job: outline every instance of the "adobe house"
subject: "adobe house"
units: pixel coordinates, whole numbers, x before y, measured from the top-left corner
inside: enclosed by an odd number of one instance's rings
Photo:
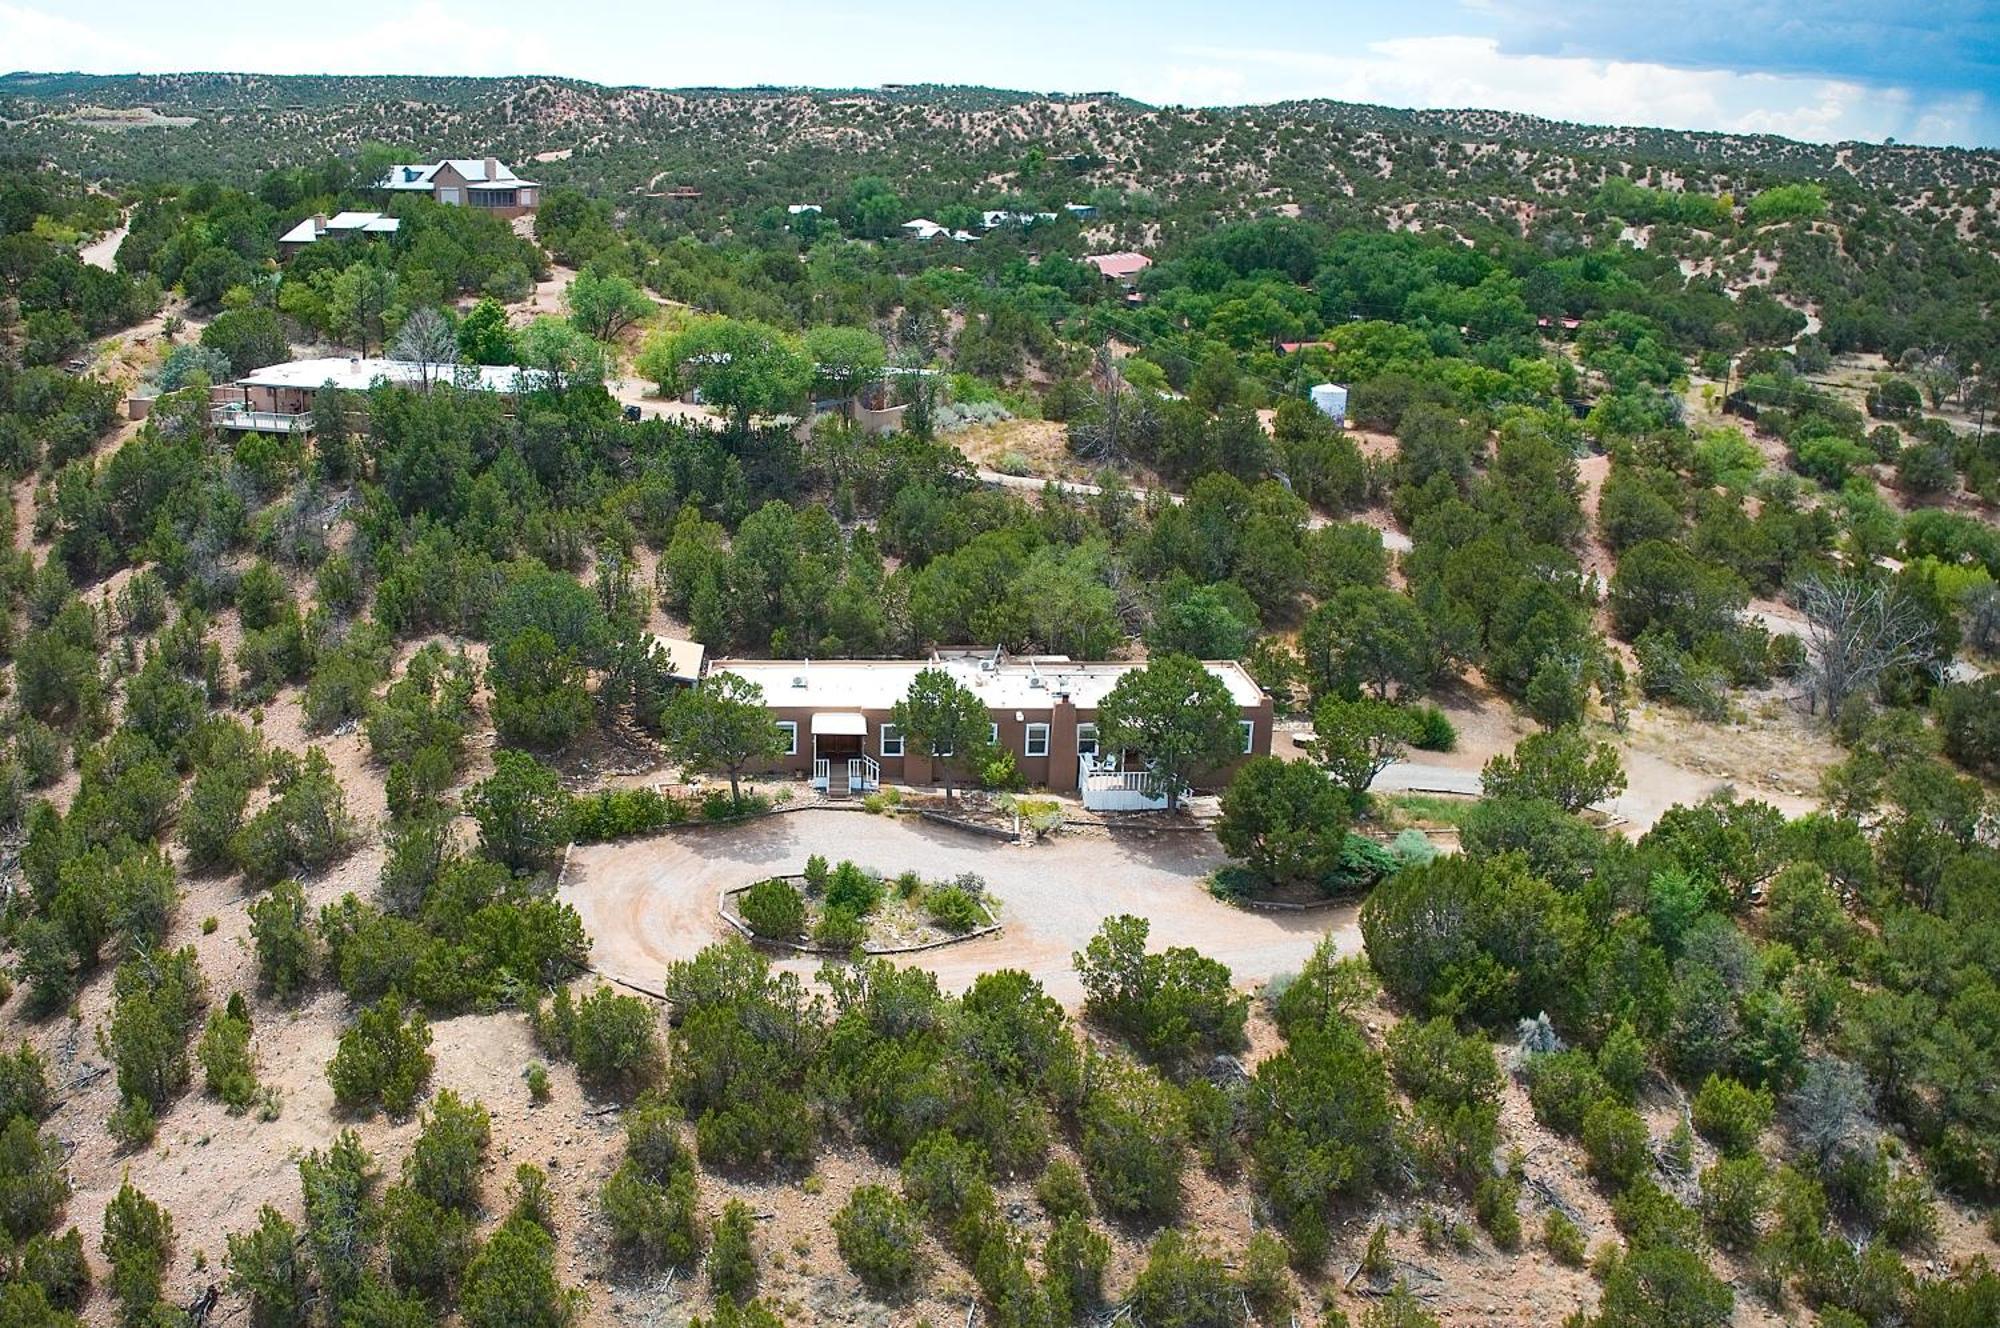
[[[718,660],[709,670],[731,672],[759,685],[786,746],[769,770],[802,776],[833,797],[872,791],[883,781],[921,786],[943,782],[931,756],[910,750],[889,714],[921,670],[941,667],[985,701],[991,717],[991,743],[1010,753],[1028,785],[1081,796],[1087,807],[1104,810],[1139,810],[1165,806],[1165,797],[1138,754],[1104,750],[1095,722],[1103,699],[1123,676],[1144,666],[1135,662],[1077,662],[1061,655],[1015,656],[994,652],[941,652],[926,660]],[[1243,757],[1271,753],[1273,701],[1238,662],[1208,661],[1205,667],[1226,686],[1239,707],[1242,753],[1224,769],[1205,773],[1202,784],[1224,785]]]
[[[509,168],[491,156],[480,159],[448,159],[432,164],[400,164],[392,166],[376,187],[392,193],[426,193],[441,205],[473,207],[509,219],[533,213],[539,205],[539,184],[520,178]]]

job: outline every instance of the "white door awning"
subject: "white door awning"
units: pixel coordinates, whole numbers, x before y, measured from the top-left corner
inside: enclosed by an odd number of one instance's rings
[[[867,723],[864,716],[857,712],[819,712],[812,717],[811,732],[815,735],[866,737]]]

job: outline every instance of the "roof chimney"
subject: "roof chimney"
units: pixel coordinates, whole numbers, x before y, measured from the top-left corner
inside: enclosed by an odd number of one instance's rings
[[[483,159],[484,179],[489,183],[497,180],[499,172],[499,164],[496,158],[489,156]]]
[[[322,234],[328,229],[329,219],[327,214],[316,214],[312,215],[313,230],[315,234]]]

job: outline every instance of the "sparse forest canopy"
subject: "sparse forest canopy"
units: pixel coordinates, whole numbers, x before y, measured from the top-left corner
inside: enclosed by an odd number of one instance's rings
[[[1992,1323],[2000,1293],[1975,1216],[2000,1196],[1995,653],[2000,647],[1994,155],[1802,144],[1315,104],[1204,112],[960,89],[666,94],[545,81],[0,78],[0,466],[13,486],[0,574],[0,829],[19,855],[0,928],[0,1320],[66,1328],[79,1312],[163,1324],[199,1269],[264,1328],[569,1328],[592,1310],[566,1278],[667,1277],[711,1323],[773,1328],[806,1276],[894,1302],[948,1291],[999,1325],[1281,1323],[1316,1306],[1378,1328],[1434,1323],[1411,1260],[1458,1278],[1548,1254],[1598,1285],[1576,1328],[1721,1324],[1749,1303],[1843,1327]],[[923,966],[841,960],[810,976],[734,938],[655,971],[591,985],[573,852],[771,807],[766,771],[802,737],[726,670],[695,685],[660,636],[691,637],[714,655],[915,659],[942,645],[1136,661],[1098,710],[1098,751],[1169,804],[1219,791],[1217,895],[1357,893],[1363,957],[1328,941],[1296,974],[1235,972],[1123,901],[1098,931],[1050,948],[1058,981],[1003,967],[946,985]],[[1655,791],[1630,729],[1740,731],[1788,708],[1829,767],[1799,814],[1729,790],[1605,831]],[[931,889],[820,861],[739,901],[756,937],[845,948],[895,889],[946,932],[1016,924],[972,876]],[[932,671],[884,709],[954,799],[1023,783],[979,693]],[[219,427],[216,383],[303,353],[419,364],[411,384],[314,391],[296,430]],[[300,1110],[317,1146],[222,1230],[199,1230],[168,1179]],[[481,149],[543,178],[532,223],[373,191],[386,161]],[[1383,794],[1389,768],[1460,744],[1457,853],[1394,832],[1431,803]],[[520,1102],[464,1092],[467,1041],[501,1028],[523,1058]],[[389,207],[398,229],[279,251],[279,235],[316,212]],[[1247,709],[1201,660],[1242,660],[1271,699]],[[1129,248],[1153,260],[1127,288],[1082,260]],[[513,398],[465,386],[472,364],[526,369]],[[525,1138],[552,1138],[549,1174],[498,1164]],[[109,1201],[93,1265],[71,1193]],[[844,1186],[766,1226],[773,1185],[816,1194]],[[1205,1228],[1223,1200],[1258,1226],[1240,1241]],[[104,128],[100,112],[145,105],[176,123]],[[597,1124],[517,1135],[524,1111]],[[915,215],[979,239],[907,239]],[[572,1167],[602,1124],[601,1170]],[[1345,386],[1344,421],[1307,394]]]

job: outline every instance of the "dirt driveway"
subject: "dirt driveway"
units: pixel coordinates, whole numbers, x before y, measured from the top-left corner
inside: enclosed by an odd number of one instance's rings
[[[1361,950],[1355,905],[1304,914],[1266,914],[1234,909],[1210,898],[1200,881],[1225,858],[1207,834],[1179,833],[1059,836],[1034,848],[1006,845],[916,820],[842,811],[808,810],[727,828],[683,830],[651,839],[577,848],[560,893],[577,910],[593,943],[593,964],[602,974],[656,990],[667,963],[689,957],[727,933],[715,912],[719,891],[800,867],[811,853],[855,862],[890,875],[913,869],[933,880],[977,871],[1000,903],[1003,933],[908,958],[937,973],[947,990],[963,990],[979,973],[1007,967],[1025,969],[1066,1005],[1082,1000],[1070,959],[1110,916],[1129,912],[1151,920],[1151,946],[1188,945],[1230,966],[1238,986],[1250,986],[1282,971],[1297,971],[1329,928],[1347,953]],[[788,960],[785,966],[809,974],[818,961]]]

